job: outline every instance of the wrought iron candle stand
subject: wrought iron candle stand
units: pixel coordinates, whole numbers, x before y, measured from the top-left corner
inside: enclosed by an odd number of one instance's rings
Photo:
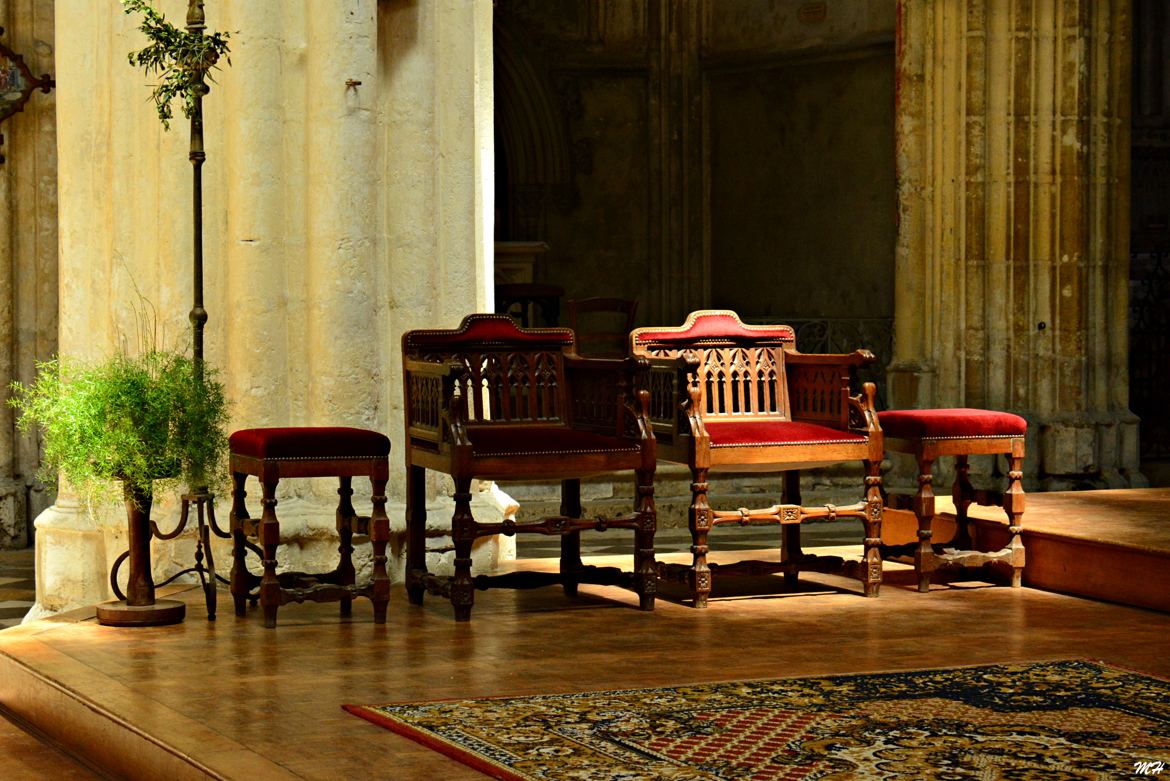
[[[111,584],[120,601],[104,602],[96,606],[97,619],[102,625],[125,626],[153,626],[180,622],[184,619],[186,607],[183,602],[168,599],[156,600],[150,561],[150,540],[153,525],[149,519],[152,502],[151,492],[137,489],[127,482],[124,486],[124,494],[128,517],[129,549],[116,560],[111,571]],[[127,593],[123,594],[117,584],[117,573],[122,563],[128,559],[130,563],[128,578]]]
[[[181,534],[187,527],[193,505],[197,520],[194,565],[176,573],[156,586],[165,586],[181,576],[192,573],[198,576],[204,592],[209,622],[216,620],[216,582],[230,583],[216,572],[211,544],[212,535],[227,539],[231,533],[219,527],[214,514],[214,497],[207,486],[196,486],[183,495],[179,521],[175,529],[165,533],[149,517],[149,501],[144,520],[135,525],[132,512],[129,550],[116,559],[111,570],[110,580],[112,589],[121,602],[104,604],[99,611],[99,621],[104,624],[144,626],[174,623],[183,619],[183,611],[174,608],[158,610],[155,621],[144,620],[140,605],[146,597],[141,572],[145,566],[145,577],[149,583],[149,604],[156,604],[153,595],[154,584],[150,579],[150,537],[168,541]],[[202,179],[202,166],[206,158],[203,141],[202,99],[209,91],[205,74],[215,63],[211,61],[202,63],[193,85],[194,103],[190,119],[190,159],[193,169],[193,307],[189,314],[193,335],[193,363],[197,381],[201,384],[204,377],[203,330],[209,316],[203,305]],[[187,32],[202,35],[206,27],[203,0],[189,0],[186,21]],[[128,558],[131,563],[129,594],[124,594],[117,583],[119,568]],[[257,553],[261,553],[255,545],[248,544]]]
[[[216,582],[230,583],[227,579],[216,573],[210,535],[229,538],[230,533],[220,528],[214,517],[214,497],[205,487],[183,495],[179,522],[175,529],[168,533],[162,532],[155,521],[149,520],[149,500],[143,520],[136,521],[131,510],[130,549],[120,555],[113,564],[110,577],[111,589],[120,602],[103,604],[99,609],[98,615],[100,623],[114,625],[157,625],[181,621],[185,610],[183,603],[173,603],[179,606],[168,613],[157,609],[154,619],[144,620],[145,614],[141,611],[124,611],[127,618],[133,616],[134,620],[117,621],[123,603],[130,608],[141,604],[160,605],[153,597],[154,588],[165,586],[182,576],[193,573],[197,575],[204,593],[209,622],[215,620],[217,603]],[[193,566],[182,570],[156,584],[149,580],[149,585],[143,585],[142,563],[136,562],[135,555],[142,557],[142,549],[146,551],[144,565],[148,578],[150,564],[149,553],[150,539],[169,540],[179,536],[187,527],[193,505],[197,519],[197,533]],[[121,590],[117,578],[121,565],[130,560],[130,573],[127,594]],[[253,544],[247,543],[260,556],[260,550]]]

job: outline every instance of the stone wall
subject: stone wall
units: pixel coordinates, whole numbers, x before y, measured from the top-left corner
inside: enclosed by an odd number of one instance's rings
[[[501,234],[507,239],[546,240],[552,249],[538,263],[538,280],[563,286],[566,298],[606,295],[640,299],[639,324],[679,323],[689,310],[707,306],[732,307],[746,317],[891,317],[895,228],[893,145],[893,4],[868,0],[837,0],[827,3],[767,3],[739,0],[532,3],[501,0],[496,13],[496,64],[499,80]]]

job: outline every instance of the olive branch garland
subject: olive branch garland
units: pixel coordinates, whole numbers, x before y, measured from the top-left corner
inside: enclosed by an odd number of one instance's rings
[[[210,72],[217,67],[221,56],[230,66],[229,49],[230,32],[191,32],[174,26],[146,0],[120,0],[125,14],[140,13],[143,17],[138,29],[152,42],[141,50],[129,52],[128,58],[131,65],[141,67],[149,74],[159,74],[160,82],[153,86],[151,97],[156,106],[159,118],[165,130],[169,130],[173,115],[171,104],[174,99],[181,98],[183,115],[189,119],[195,115],[197,99],[208,92],[204,77],[215,83]]]

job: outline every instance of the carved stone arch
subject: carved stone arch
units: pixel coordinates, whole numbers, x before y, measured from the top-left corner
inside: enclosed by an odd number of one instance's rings
[[[564,101],[558,95],[540,61],[538,53],[524,31],[497,13],[493,24],[494,44],[495,126],[497,158],[497,200],[501,219],[497,229],[498,238],[513,240],[545,239],[548,209],[552,206],[565,213],[576,205],[573,157],[567,118],[562,108]]]

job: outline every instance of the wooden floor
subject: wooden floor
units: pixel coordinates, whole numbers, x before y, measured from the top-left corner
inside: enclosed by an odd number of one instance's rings
[[[358,601],[352,621],[339,621],[335,605],[290,605],[280,610],[278,629],[265,631],[257,614],[236,618],[225,597],[219,621],[208,623],[196,591],[186,591],[188,619],[173,628],[125,629],[101,627],[85,611],[0,632],[0,701],[119,778],[328,779],[386,777],[409,779],[481,779],[477,772],[342,711],[341,704],[578,691],[708,681],[909,669],[1013,661],[1089,658],[1164,676],[1170,675],[1170,615],[1034,590],[964,584],[936,587],[929,595],[915,592],[908,572],[889,569],[879,599],[864,599],[850,581],[812,575],[803,594],[773,595],[758,582],[744,583],[743,595],[718,597],[702,612],[664,598],[653,613],[639,612],[633,596],[616,589],[582,587],[582,596],[568,600],[556,589],[479,592],[471,624],[455,624],[447,603],[430,597],[423,608],[410,607],[401,589],[394,592],[387,626],[373,626],[367,601]]]
[[[936,583],[930,594],[918,594],[909,568],[888,562],[880,598],[864,599],[856,582],[820,575],[802,576],[800,593],[781,594],[779,578],[717,579],[710,608],[692,610],[677,592],[660,597],[654,613],[641,613],[633,595],[618,589],[583,586],[581,596],[569,600],[558,589],[478,592],[471,624],[456,624],[445,601],[429,597],[422,608],[409,606],[400,587],[394,592],[387,626],[373,626],[368,601],[358,601],[352,620],[340,621],[335,604],[282,607],[277,630],[264,630],[258,614],[234,617],[226,592],[221,596],[219,621],[207,622],[201,593],[189,587],[159,591],[188,601],[188,620],[174,627],[121,629],[98,626],[92,608],[0,631],[0,715],[14,716],[49,739],[44,743],[0,718],[0,779],[176,778],[315,779],[369,778],[372,766],[388,777],[408,779],[480,779],[477,772],[340,710],[342,704],[564,692],[727,680],[899,670],[1016,661],[1088,658],[1143,672],[1170,677],[1170,613],[1027,588],[1014,589],[977,582]],[[1025,527],[1029,534],[1029,580],[1103,590],[1110,599],[1146,604],[1141,591],[1165,589],[1170,536],[1165,526],[1170,490],[1030,495]],[[774,529],[718,529],[713,537],[714,561],[777,557],[775,549],[748,554],[742,548],[768,543]],[[594,562],[629,566],[627,534],[612,531],[586,541]],[[664,532],[660,560],[688,561],[686,533]],[[913,518],[891,515],[886,533],[913,536]],[[517,567],[553,569],[555,559],[520,562]],[[826,528],[809,535],[827,543],[836,531]],[[998,524],[996,512],[976,511],[986,524]],[[822,550],[857,555],[860,546]]]

